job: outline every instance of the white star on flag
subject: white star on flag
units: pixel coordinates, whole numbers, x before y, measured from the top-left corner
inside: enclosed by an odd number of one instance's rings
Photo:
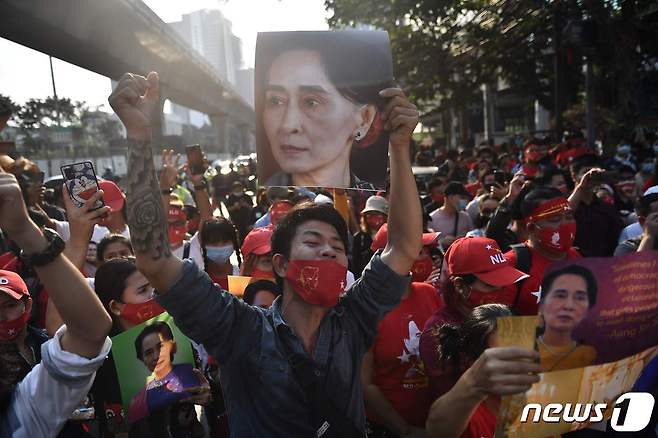
[[[492,245],[488,244],[487,246],[486,244],[486,248],[487,250],[491,250],[493,249]]]
[[[413,355],[408,354],[404,349],[403,352],[401,356],[398,356],[398,360],[399,358],[402,364],[403,363],[409,362],[409,358]]]
[[[531,296],[532,295],[537,297],[537,303],[541,302],[540,301],[541,295],[541,285],[538,290],[534,292],[531,292]]]

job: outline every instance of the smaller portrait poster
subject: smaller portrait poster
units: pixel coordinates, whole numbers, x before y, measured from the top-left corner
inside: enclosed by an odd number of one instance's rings
[[[606,428],[606,420],[615,423],[614,411],[619,409],[620,397],[628,392],[644,392],[654,390],[658,375],[658,261],[654,251],[634,253],[615,258],[587,258],[576,261],[556,263],[544,274],[539,299],[539,314],[535,316],[499,318],[498,337],[501,346],[515,346],[538,351],[543,372],[540,376],[541,380],[526,393],[502,398],[496,436],[540,437],[551,436],[587,427]],[[555,415],[545,415],[547,405]]]
[[[163,313],[112,338],[112,352],[118,377],[123,408],[128,414],[128,420],[131,424],[144,419],[154,413],[175,403],[183,401],[193,395],[187,391],[202,385],[197,371],[194,367],[194,357],[190,340],[180,331],[168,313]]]
[[[343,30],[339,31],[258,33],[256,50],[255,77],[255,100],[259,186],[294,186],[348,188],[368,190],[385,189],[388,154],[388,134],[383,128],[382,113],[387,102],[378,92],[393,85],[392,59],[388,34],[383,31]]]

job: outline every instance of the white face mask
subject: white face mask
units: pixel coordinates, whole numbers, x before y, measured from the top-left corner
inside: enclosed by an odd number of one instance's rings
[[[231,245],[224,246],[216,247],[206,246],[206,257],[213,262],[217,264],[222,264],[226,263],[234,252],[234,247]]]

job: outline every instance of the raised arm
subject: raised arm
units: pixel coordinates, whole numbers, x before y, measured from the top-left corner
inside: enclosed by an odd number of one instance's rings
[[[382,116],[386,129],[390,132],[389,145],[391,186],[390,191],[390,205],[388,219],[388,243],[382,254],[382,261],[388,265],[391,269],[401,275],[407,275],[414,261],[418,256],[422,248],[421,236],[422,232],[422,221],[420,200],[411,167],[410,148],[412,134],[419,120],[419,112],[399,88],[390,88],[381,91],[379,95],[389,99]]]
[[[151,140],[151,121],[159,115],[159,78],[156,72],[150,72],[148,78],[128,73],[124,75],[108,100],[115,112],[126,128],[128,141],[127,212],[132,244],[134,249],[139,269],[156,289],[162,294],[166,293],[181,273],[182,261],[171,254],[168,238],[166,216],[162,202],[161,191],[154,167]]]
[[[81,274],[65,256],[59,255],[50,264],[34,268],[41,282],[49,292],[50,298],[59,311],[67,329],[60,341],[63,349],[79,356],[91,358],[97,356],[104,345],[111,326],[111,320],[100,301]],[[41,252],[47,248],[48,242],[38,227],[29,218],[23,202],[20,188],[15,177],[0,170],[0,225],[27,255]]]

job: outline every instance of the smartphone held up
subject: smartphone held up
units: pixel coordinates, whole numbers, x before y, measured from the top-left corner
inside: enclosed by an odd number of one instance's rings
[[[63,176],[66,187],[70,197],[76,207],[80,209],[95,193],[101,189],[92,163],[88,161],[61,166],[60,170]],[[102,199],[99,199],[94,206],[93,210],[101,208],[105,205]]]

